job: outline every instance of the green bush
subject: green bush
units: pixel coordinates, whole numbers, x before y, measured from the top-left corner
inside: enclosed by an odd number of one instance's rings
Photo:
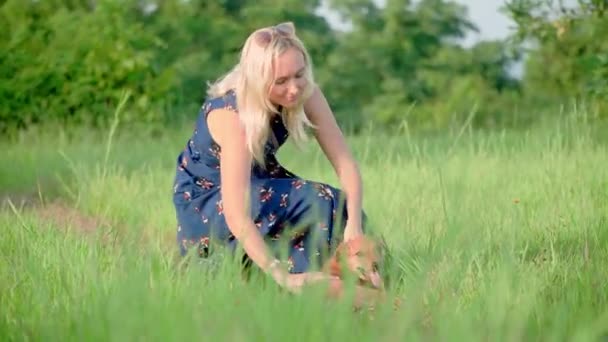
[[[160,68],[155,63],[157,53],[162,50],[163,42],[143,29],[142,25],[129,21],[124,5],[108,1],[99,1],[95,10],[62,6],[51,8],[43,6],[42,2],[28,2],[20,0],[9,0],[0,7],[0,16],[4,33],[0,38],[0,131],[10,132],[34,123],[53,122],[86,124],[98,127],[107,124],[124,91],[128,91],[133,95],[122,119],[126,122],[152,122],[162,119],[164,105],[170,101],[171,90],[175,82],[172,68]]]

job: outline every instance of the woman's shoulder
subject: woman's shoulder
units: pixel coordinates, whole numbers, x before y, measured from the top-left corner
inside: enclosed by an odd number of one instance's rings
[[[209,134],[214,142],[221,146],[222,146],[227,139],[231,139],[241,128],[240,121],[238,117],[238,112],[236,108],[236,96],[234,91],[230,90],[224,94],[209,98],[206,102],[204,110],[204,120]]]
[[[232,89],[221,95],[213,96],[208,96],[203,105],[203,110],[206,116],[212,111],[216,109],[225,109],[237,112],[236,94],[234,90]]]

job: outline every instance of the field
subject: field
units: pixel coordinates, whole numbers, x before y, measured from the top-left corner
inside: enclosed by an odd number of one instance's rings
[[[568,119],[519,131],[478,131],[465,127],[441,134],[386,136],[370,132],[348,140],[361,165],[364,179],[364,204],[373,229],[387,239],[390,253],[384,267],[391,295],[402,299],[402,307],[380,306],[373,312],[353,313],[347,302],[326,302],[314,288],[299,296],[290,296],[263,282],[242,283],[233,263],[192,262],[187,268],[178,267],[174,239],[176,225],[171,200],[175,156],[187,139],[190,130],[166,132],[152,139],[122,130],[98,133],[51,130],[25,133],[18,142],[0,143],[0,227],[2,234],[0,241],[0,331],[3,340],[227,340],[232,341],[371,340],[375,341],[418,340],[598,341],[608,339],[608,156],[606,130],[586,123],[582,114],[574,112]],[[328,163],[313,143],[299,154],[288,144],[278,157],[290,169],[304,177],[339,184]]]

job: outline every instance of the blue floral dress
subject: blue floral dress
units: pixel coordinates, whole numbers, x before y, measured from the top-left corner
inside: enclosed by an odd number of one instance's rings
[[[327,184],[303,179],[281,166],[275,156],[278,149],[288,139],[288,132],[280,117],[276,116],[270,123],[276,142],[271,139],[265,144],[265,158],[267,164],[265,168],[256,163],[252,163],[250,214],[257,228],[275,251],[277,257],[285,256],[290,273],[306,272],[316,258],[318,267],[330,252],[337,231],[342,231],[347,215],[343,192]],[[201,109],[192,135],[182,152],[178,155],[173,198],[178,223],[177,240],[181,255],[185,255],[190,248],[196,248],[201,257],[208,257],[210,250],[210,241],[219,241],[234,251],[238,242],[227,226],[223,212],[220,171],[220,146],[212,139],[207,126],[207,116],[213,109],[226,108],[237,111],[235,93],[231,91],[220,97],[207,99]]]

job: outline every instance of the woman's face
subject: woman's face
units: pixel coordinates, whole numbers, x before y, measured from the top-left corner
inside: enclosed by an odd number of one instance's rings
[[[273,104],[282,106],[289,109],[299,103],[307,85],[307,81],[305,77],[306,66],[303,54],[295,48],[290,48],[278,57],[273,65],[275,78],[270,87],[270,100]]]

